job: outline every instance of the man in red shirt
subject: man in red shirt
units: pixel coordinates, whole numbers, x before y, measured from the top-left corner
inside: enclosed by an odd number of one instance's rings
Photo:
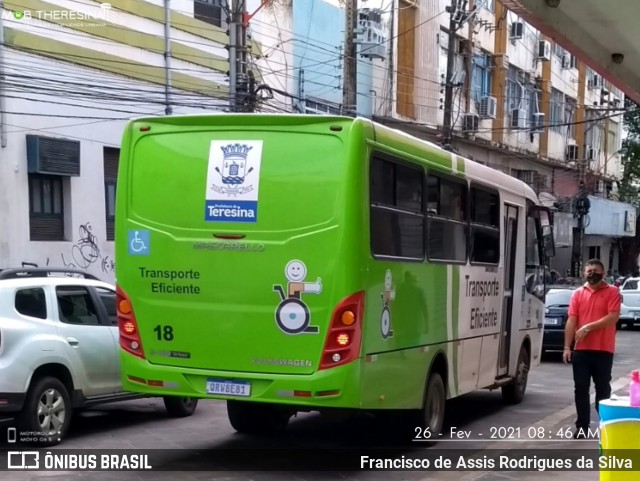
[[[621,296],[618,288],[608,284],[603,280],[605,272],[604,264],[599,259],[590,259],[585,266],[586,283],[574,292],[570,301],[565,332],[565,343],[563,358],[565,363],[572,361],[575,392],[575,401],[577,414],[575,438],[585,438],[590,422],[590,384],[593,377],[596,393],[596,408],[599,413],[599,401],[611,398],[611,374],[615,345],[616,325],[620,314]],[[575,339],[573,356],[570,346]]]

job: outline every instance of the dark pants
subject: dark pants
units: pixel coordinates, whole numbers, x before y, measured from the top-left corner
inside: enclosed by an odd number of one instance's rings
[[[577,413],[576,427],[587,429],[590,423],[590,416],[591,412],[590,401],[590,390],[591,378],[593,378],[596,394],[596,408],[599,413],[599,402],[610,398],[611,394],[611,388],[610,384],[613,359],[613,354],[608,352],[598,351],[577,350],[572,353],[572,361],[575,390],[575,401]]]

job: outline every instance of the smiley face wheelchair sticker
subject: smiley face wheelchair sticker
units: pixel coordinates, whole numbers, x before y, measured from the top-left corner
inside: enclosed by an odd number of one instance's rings
[[[381,295],[382,301],[382,308],[380,326],[381,334],[384,339],[387,339],[393,336],[393,332],[391,322],[390,302],[395,300],[395,289],[393,286],[392,274],[390,270],[387,270],[385,276],[384,291]]]
[[[292,260],[285,266],[285,275],[288,281],[286,293],[281,285],[274,285],[273,290],[279,293],[281,300],[276,309],[275,318],[277,326],[285,333],[291,335],[303,333],[316,334],[319,332],[319,327],[310,325],[311,319],[310,313],[308,308],[301,298],[302,293],[317,294],[321,294],[322,288],[321,279],[319,278],[314,282],[304,282],[307,274],[307,269],[305,264],[299,260]]]

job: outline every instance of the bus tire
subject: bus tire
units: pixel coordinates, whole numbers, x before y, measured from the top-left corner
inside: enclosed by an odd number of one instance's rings
[[[288,424],[290,416],[283,410],[271,405],[262,403],[227,400],[227,411],[230,424],[237,432],[244,434],[272,434],[284,431]]]
[[[519,404],[524,398],[526,390],[530,361],[529,353],[526,347],[523,345],[520,350],[516,371],[513,382],[501,387],[503,399],[507,404]]]
[[[196,409],[198,403],[198,399],[187,397],[166,396],[163,399],[166,410],[171,417],[187,417],[193,415]]]
[[[428,429],[429,434],[432,439],[437,439],[443,428],[444,424],[446,397],[445,386],[440,372],[432,372],[429,377],[426,388],[424,404],[421,414],[421,423],[424,429]]]

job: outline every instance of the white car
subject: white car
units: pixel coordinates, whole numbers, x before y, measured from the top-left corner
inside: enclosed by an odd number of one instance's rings
[[[15,418],[17,425],[14,436],[17,442],[34,442],[41,445],[56,445],[63,439],[69,427],[73,410],[101,403],[140,398],[139,394],[122,392],[119,356],[119,334],[116,322],[115,287],[81,271],[66,269],[8,269],[0,271],[0,416]],[[164,397],[164,404],[170,415],[179,417],[193,415],[198,399],[171,397]]]
[[[618,327],[624,325],[631,326],[635,323],[640,322],[640,278],[627,278],[620,288],[622,296],[621,311],[618,323]]]

